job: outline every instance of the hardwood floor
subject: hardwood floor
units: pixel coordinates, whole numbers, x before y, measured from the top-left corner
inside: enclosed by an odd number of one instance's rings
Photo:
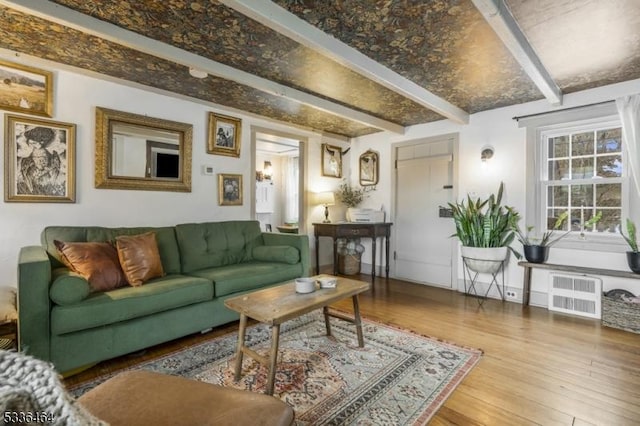
[[[456,292],[394,280],[377,278],[373,290],[360,295],[360,310],[366,318],[392,324],[458,344],[482,349],[485,355],[438,412],[430,424],[438,425],[640,425],[640,335],[601,326],[599,321],[549,312],[544,308],[529,307],[524,309],[519,304],[488,299],[481,308],[476,299]],[[156,347],[136,356],[127,356],[101,364],[65,380],[69,386],[231,331],[237,331],[237,322],[203,335],[194,335]],[[352,310],[350,299],[334,305],[345,310]],[[369,276],[362,275],[359,279],[370,280]]]

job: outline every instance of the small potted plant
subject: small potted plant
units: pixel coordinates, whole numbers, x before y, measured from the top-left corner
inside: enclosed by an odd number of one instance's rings
[[[511,207],[501,205],[504,186],[501,182],[497,195],[492,194],[485,200],[473,200],[468,195],[466,202],[449,203],[452,213],[456,229],[456,233],[452,235],[458,238],[462,245],[461,252],[466,265],[475,272],[494,273],[498,271],[508,256],[510,250],[518,259],[522,256],[510,247],[515,236],[514,227],[519,219],[519,214]]]
[[[626,222],[627,234],[626,236],[623,232],[621,228],[620,231],[621,234],[632,250],[626,252],[627,260],[629,266],[631,270],[635,273],[640,273],[640,253],[638,249],[638,242],[636,236],[636,228],[635,224],[631,220],[627,218]]]
[[[547,260],[550,247],[569,234],[572,230],[570,229],[557,236],[555,234],[564,224],[568,217],[568,212],[563,212],[556,220],[553,229],[544,232],[541,238],[535,238],[530,236],[531,232],[534,228],[533,226],[528,226],[524,234],[516,223],[514,227],[517,239],[522,243],[525,257],[528,262],[533,263],[543,263]],[[590,227],[597,223],[602,218],[602,213],[600,212],[584,223],[583,228]]]
[[[350,185],[347,181],[343,181],[336,193],[338,200],[348,207],[346,215],[347,221],[351,221],[352,213],[357,206],[364,200],[365,196],[367,196],[366,192],[369,192],[364,188],[355,188]]]
[[[535,263],[543,263],[547,260],[550,247],[564,237],[568,235],[571,231],[570,229],[558,236],[554,236],[555,231],[559,230],[568,218],[568,212],[564,211],[557,219],[552,230],[545,231],[540,239],[531,237],[531,233],[535,227],[528,225],[524,234],[517,224],[514,227],[517,239],[522,243],[525,257],[528,262]]]

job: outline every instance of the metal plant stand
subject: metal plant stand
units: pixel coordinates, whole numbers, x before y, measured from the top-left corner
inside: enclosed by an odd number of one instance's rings
[[[504,264],[506,260],[494,260],[478,259],[462,256],[463,264],[463,270],[465,290],[465,294],[475,296],[479,304],[482,305],[486,299],[491,289],[495,285],[503,302],[505,298]],[[467,262],[469,261],[478,260],[484,262],[491,262],[499,265],[497,269],[493,272],[487,272],[492,276],[491,281],[484,295],[479,294],[476,287],[478,277],[480,273],[472,269]],[[498,278],[499,274],[501,279],[499,283]]]

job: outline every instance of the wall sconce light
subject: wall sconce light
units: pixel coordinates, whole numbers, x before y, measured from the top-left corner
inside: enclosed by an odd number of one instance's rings
[[[492,158],[494,154],[494,148],[490,146],[486,146],[482,148],[481,153],[481,158],[482,162],[486,162]]]
[[[322,223],[330,223],[329,216],[328,206],[335,205],[335,197],[333,192],[324,192],[320,193],[316,193],[315,197],[316,199],[316,204],[320,205],[324,205],[325,209],[324,216],[325,214],[325,219]]]
[[[263,172],[264,178],[268,180],[271,180],[272,174],[272,165],[270,161],[264,161]]]

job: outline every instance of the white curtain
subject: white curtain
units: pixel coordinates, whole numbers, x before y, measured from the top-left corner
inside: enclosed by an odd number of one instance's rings
[[[285,169],[284,174],[285,211],[284,217],[285,223],[297,223],[299,220],[298,199],[299,201],[299,182],[298,157],[288,157],[284,162]]]
[[[616,106],[621,119],[623,131],[623,143],[626,148],[627,160],[627,165],[630,178],[631,203],[630,208],[631,212],[637,212],[640,207],[640,176],[639,178],[640,169],[640,94],[635,94],[616,99]]]

